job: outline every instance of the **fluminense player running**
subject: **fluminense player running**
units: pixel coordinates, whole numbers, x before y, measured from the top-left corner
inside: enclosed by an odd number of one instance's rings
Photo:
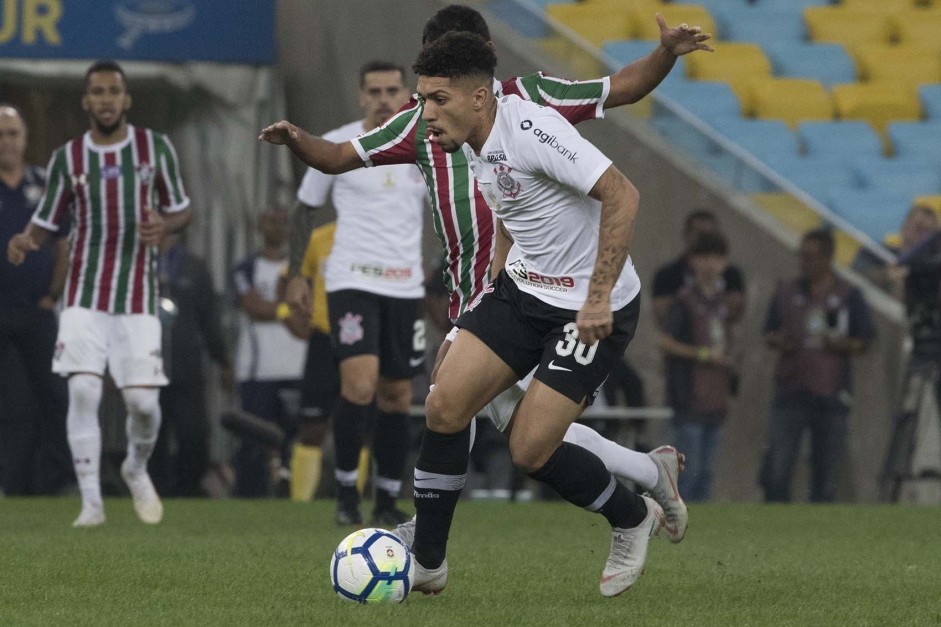
[[[505,248],[495,261],[495,218],[478,190],[463,153],[447,153],[429,138],[426,122],[421,119],[424,104],[416,99],[383,126],[349,142],[336,143],[315,137],[284,120],[263,130],[260,139],[287,146],[309,166],[328,172],[340,172],[359,167],[413,162],[419,165],[432,196],[434,225],[447,257],[446,281],[451,293],[450,317],[454,320],[490,281],[490,264],[502,269]],[[712,50],[704,42],[710,38],[696,27],[669,28],[658,13],[662,44],[650,54],[608,77],[590,81],[576,82],[535,74],[493,83],[496,93],[513,93],[557,110],[572,123],[603,116],[604,109],[636,102],[646,95],[669,73],[677,57],[697,50]],[[567,433],[567,438],[599,455],[611,471],[652,491],[667,513],[666,535],[675,543],[681,540],[686,528],[686,510],[674,486],[681,459],[673,447],[661,447],[648,456],[618,446],[584,425],[573,424]],[[422,43],[429,44],[450,30],[473,32],[489,40],[489,30],[483,17],[472,8],[452,4],[438,11],[425,26]],[[488,411],[501,431],[509,422],[510,416],[523,391],[513,388]],[[303,304],[310,291],[303,281],[289,284],[289,299]],[[396,530],[410,544],[413,533],[410,524]]]
[[[496,98],[492,90],[496,54],[479,35],[451,31],[423,49],[413,68],[419,77],[417,91],[432,140],[448,153],[463,151],[488,204],[514,239],[504,270],[458,320],[460,332],[438,370],[434,389],[426,400],[427,426],[415,470],[416,527],[413,548],[416,559],[415,590],[437,592],[447,583],[446,545],[453,515],[466,471],[471,420],[483,406],[535,368],[532,382],[516,410],[509,445],[514,464],[531,477],[550,486],[570,503],[602,514],[612,527],[611,551],[601,577],[600,592],[610,597],[628,590],[643,571],[649,539],[666,523],[662,508],[653,499],[637,496],[625,488],[592,452],[563,441],[565,432],[591,401],[634,335],[639,312],[640,282],[628,256],[638,204],[638,191],[597,148],[582,138],[559,113],[512,95]]]
[[[147,524],[160,523],[164,508],[145,469],[160,426],[159,387],[167,384],[161,353],[161,328],[157,313],[156,246],[164,234],[181,230],[190,221],[189,200],[184,189],[175,151],[167,136],[126,122],[131,100],[122,68],[113,61],[98,61],[87,70],[82,105],[90,120],[90,130],[57,149],[49,162],[47,189],[27,229],[9,241],[8,259],[16,265],[57,231],[66,213],[70,211],[73,230],[64,301],[52,370],[68,377],[69,399],[67,430],[83,506],[74,527],[100,526],[105,520],[99,476],[101,444],[98,410],[102,394],[102,380],[106,367],[123,395],[127,411],[128,449],[120,471],[131,492],[138,517]]]

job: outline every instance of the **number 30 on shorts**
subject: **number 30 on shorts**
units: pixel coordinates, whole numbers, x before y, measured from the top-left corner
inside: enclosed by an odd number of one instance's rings
[[[576,322],[569,322],[562,328],[566,335],[556,345],[556,353],[561,357],[566,357],[574,353],[574,357],[577,363],[584,365],[590,364],[594,358],[598,345],[597,341],[589,346],[578,340],[578,331]]]

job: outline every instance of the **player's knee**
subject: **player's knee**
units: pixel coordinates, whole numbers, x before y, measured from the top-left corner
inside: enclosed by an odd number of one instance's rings
[[[91,413],[97,414],[102,395],[103,382],[100,376],[89,374],[76,374],[69,377],[68,383],[69,397],[69,406],[75,412],[84,414]]]
[[[524,474],[531,474],[537,471],[544,466],[551,454],[551,451],[548,455],[543,451],[527,442],[513,442],[511,438],[510,447],[510,452],[512,461],[515,467]]]
[[[342,381],[341,394],[344,399],[354,404],[361,405],[366,405],[371,403],[376,397],[376,386],[374,381],[353,379],[348,381]]]
[[[133,416],[145,419],[150,419],[159,415],[159,390],[155,388],[124,388],[123,395],[127,412]]]
[[[452,403],[447,402],[437,390],[433,390],[426,399],[425,406],[427,427],[434,431],[444,433],[454,433],[465,428],[473,416],[469,417]]]
[[[389,387],[385,387],[380,385],[376,396],[377,406],[380,411],[391,413],[405,413],[409,411],[412,397],[411,383],[409,380],[405,386],[400,385]]]

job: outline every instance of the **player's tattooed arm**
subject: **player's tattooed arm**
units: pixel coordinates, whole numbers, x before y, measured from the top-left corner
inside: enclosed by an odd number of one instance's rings
[[[640,194],[627,178],[614,166],[610,166],[595,184],[589,195],[602,203],[597,257],[589,284],[587,300],[577,315],[580,341],[590,344],[611,334],[613,318],[610,303],[610,294],[625,264],[633,238]]]

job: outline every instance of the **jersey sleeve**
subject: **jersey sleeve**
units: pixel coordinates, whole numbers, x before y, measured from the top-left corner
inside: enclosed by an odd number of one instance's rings
[[[165,213],[172,213],[182,211],[189,206],[190,200],[186,193],[183,183],[176,152],[168,137],[162,134],[154,133],[154,146],[156,157],[156,173],[155,182],[159,205],[159,210]]]
[[[520,111],[521,116],[532,115],[532,119],[521,119],[517,125],[518,149],[514,152],[523,159],[521,165],[534,172],[541,173],[583,194],[587,195],[601,176],[612,164],[611,160],[590,142],[582,137],[572,125],[552,109]]]
[[[422,105],[414,99],[383,125],[350,141],[367,167],[385,165],[415,163],[417,159],[417,127],[422,115]]]
[[[302,203],[311,207],[320,207],[324,205],[330,193],[335,177],[321,172],[313,168],[308,168],[297,191],[297,199]]]
[[[63,147],[56,150],[51,157],[46,173],[46,183],[43,195],[30,221],[45,229],[54,232],[58,232],[67,214],[74,197],[68,172],[65,148]]]
[[[604,104],[610,93],[610,77],[583,81],[576,81],[546,76],[539,72],[533,74],[508,80],[501,83],[503,95],[516,94],[522,98],[556,110],[570,123],[575,124],[591,119],[599,119],[604,117]]]

